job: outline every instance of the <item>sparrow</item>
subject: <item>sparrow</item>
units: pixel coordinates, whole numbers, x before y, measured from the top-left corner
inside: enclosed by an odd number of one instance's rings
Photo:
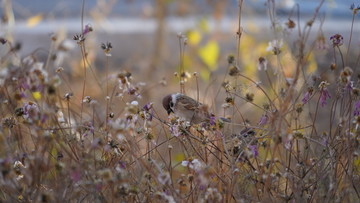
[[[208,106],[201,103],[197,101],[192,98],[180,93],[173,93],[175,94],[170,94],[164,97],[162,102],[163,104],[164,109],[166,110],[168,114],[173,113],[178,117],[186,121],[188,121],[192,124],[198,124],[204,122],[209,122],[210,120],[211,115],[208,111]]]

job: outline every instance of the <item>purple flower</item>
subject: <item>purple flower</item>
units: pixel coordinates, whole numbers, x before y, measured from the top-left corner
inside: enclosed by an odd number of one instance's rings
[[[171,125],[170,128],[170,132],[173,136],[177,137],[181,135],[182,134],[179,128],[179,125]]]
[[[320,92],[320,104],[322,107],[327,104],[327,99],[330,99],[331,97],[329,92],[328,91],[327,87],[329,84],[328,82],[324,81],[322,81],[319,86]]]
[[[29,84],[27,79],[23,78],[19,79],[19,84],[18,82],[17,88],[21,89],[22,90],[29,90],[31,88]]]
[[[120,162],[118,163],[120,167],[120,168],[125,169],[126,169],[126,162],[122,161],[118,161]]]
[[[267,114],[263,114],[265,115],[261,115],[263,116],[261,117],[259,123],[258,121],[258,125],[263,126],[261,125],[266,125],[268,121],[269,118]]]
[[[313,87],[309,87],[308,90],[304,95],[303,99],[302,100],[303,104],[309,103],[308,102],[310,99],[313,93],[313,89],[314,91]]]
[[[151,102],[149,103],[148,103],[143,107],[143,111],[144,110],[147,112],[151,111],[149,110],[152,109],[153,105],[153,103]]]
[[[311,94],[309,91],[305,93],[304,96],[302,100],[303,104],[306,104],[310,99]]]
[[[210,118],[210,124],[211,126],[215,126],[216,124],[216,119],[214,115],[211,115]]]
[[[326,105],[327,103],[327,99],[330,99],[331,97],[327,89],[328,88],[324,88],[320,90],[320,104],[322,107]]]
[[[258,150],[257,145],[250,145],[249,147],[254,157],[256,158],[259,154]]]
[[[331,35],[330,39],[332,42],[334,47],[337,46],[341,46],[343,43],[343,36],[339,34],[336,34],[332,36]]]
[[[325,146],[328,146],[328,139],[324,137],[325,138],[323,138],[321,143]]]
[[[93,29],[91,25],[89,24],[87,24],[84,29],[82,34],[85,36],[87,34],[92,31],[93,31]]]
[[[349,81],[346,85],[345,89],[349,91],[353,90],[353,81]]]
[[[24,113],[24,118],[30,122],[34,121],[35,120],[39,120],[40,118],[40,111],[36,103],[30,102],[26,103],[25,103],[23,107]]]
[[[356,102],[354,106],[355,108],[353,114],[355,116],[359,116],[360,114],[360,100]]]

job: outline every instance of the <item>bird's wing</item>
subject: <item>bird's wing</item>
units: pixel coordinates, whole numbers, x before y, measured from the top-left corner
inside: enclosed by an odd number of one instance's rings
[[[178,105],[179,105],[185,108],[185,109],[192,110],[196,110],[199,106],[203,105],[190,97],[184,95],[183,97],[178,99]]]

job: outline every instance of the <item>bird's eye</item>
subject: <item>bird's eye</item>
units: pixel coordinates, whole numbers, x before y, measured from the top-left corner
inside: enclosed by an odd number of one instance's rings
[[[170,105],[171,109],[174,105],[174,104],[171,100]]]

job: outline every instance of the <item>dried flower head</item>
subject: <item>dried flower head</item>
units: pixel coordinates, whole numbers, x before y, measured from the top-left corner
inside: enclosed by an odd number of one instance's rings
[[[73,36],[73,40],[75,40],[76,41],[78,45],[82,45],[82,44],[85,40],[85,38],[83,34],[77,34]]]
[[[73,95],[73,93],[69,92],[71,93],[67,93],[64,95],[64,99],[68,101],[70,100]]]
[[[303,110],[303,104],[297,104],[295,107],[296,112],[300,114]]]
[[[110,52],[112,48],[113,48],[111,43],[109,42],[105,43],[103,43],[101,44],[101,48],[102,48],[106,56],[111,56],[111,53]]]
[[[230,97],[226,97],[225,100],[225,102],[231,105],[234,105],[234,98]]]
[[[63,67],[59,67],[56,69],[56,73],[60,73],[65,69]]]
[[[234,55],[229,55],[227,58],[228,64],[233,64],[235,62],[235,58]]]
[[[233,64],[230,68],[229,73],[230,76],[237,76],[239,73],[240,72],[238,67],[234,65]]]
[[[4,118],[2,119],[2,123],[3,127],[9,128],[10,129],[14,127],[17,123],[15,118],[13,117],[7,117],[9,118]]]
[[[330,70],[332,70],[332,71],[336,69],[336,64],[334,63],[333,62],[330,66]]]
[[[253,102],[254,98],[254,94],[252,93],[246,93],[246,100],[250,102]]]
[[[89,96],[85,96],[82,101],[84,103],[90,103],[92,100],[93,99]]]
[[[219,192],[216,188],[207,188],[207,190],[206,190],[204,198],[205,202],[221,202],[223,201],[222,194],[223,193]]]
[[[21,116],[24,115],[24,110],[21,106],[20,108],[16,108],[15,111],[15,113],[13,113],[17,116]]]
[[[355,96],[359,96],[360,94],[360,89],[358,88],[353,88],[352,90],[352,94]]]
[[[58,37],[55,33],[51,33],[50,36],[51,40],[53,41],[57,41]]]
[[[353,2],[350,7],[350,9],[353,13],[353,15],[356,15],[360,9],[360,5],[356,6],[355,5]]]
[[[312,18],[311,20],[307,21],[307,26],[311,27],[313,25],[314,21]]]
[[[323,81],[319,84],[319,88],[320,90],[325,88],[331,84],[326,81]]]
[[[346,85],[347,84],[350,82],[351,76],[353,74],[353,70],[349,67],[345,67],[340,73],[340,82]]]
[[[290,29],[294,28],[296,25],[294,21],[289,18],[287,22],[286,23],[287,27]]]
[[[0,43],[3,45],[8,42],[7,41],[5,38],[1,37],[0,38]]]
[[[326,43],[326,39],[323,33],[322,32],[317,36],[316,43],[316,48],[319,50],[324,50],[328,48],[328,44]]]
[[[266,71],[267,70],[267,66],[268,62],[264,57],[259,57],[258,62],[258,69],[259,71],[264,70]]]
[[[336,34],[332,36],[331,35],[330,40],[331,40],[334,47],[339,46],[341,46],[343,43],[343,39],[344,39],[342,35],[338,34]]]
[[[283,41],[282,39],[280,40],[274,40],[270,41],[266,50],[269,51],[273,52],[274,55],[279,55],[281,52],[281,48],[283,45]]]

